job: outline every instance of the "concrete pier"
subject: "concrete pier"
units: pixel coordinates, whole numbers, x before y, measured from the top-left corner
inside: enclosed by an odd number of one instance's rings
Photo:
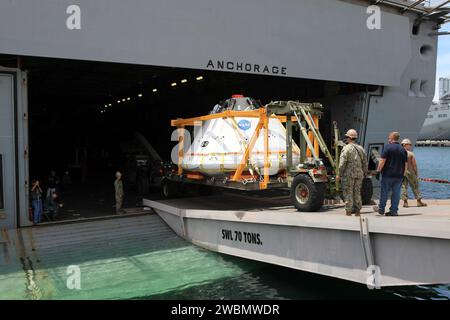
[[[374,282],[381,286],[389,286],[450,283],[450,201],[428,200],[429,206],[424,208],[412,207],[401,209],[398,217],[381,216],[373,212],[370,205],[363,208],[361,217],[345,216],[343,205],[325,205],[320,212],[305,213],[297,212],[292,206],[287,196],[270,197],[230,194],[218,196],[176,199],[160,201],[144,200],[144,204],[154,209],[176,233],[195,244],[213,251],[265,262],[361,283],[367,284],[374,269],[380,271],[381,275]]]

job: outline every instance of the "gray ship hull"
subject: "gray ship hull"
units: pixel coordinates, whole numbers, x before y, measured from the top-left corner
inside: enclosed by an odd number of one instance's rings
[[[421,140],[450,140],[450,117],[449,119],[435,123],[425,123],[419,135],[418,139]]]

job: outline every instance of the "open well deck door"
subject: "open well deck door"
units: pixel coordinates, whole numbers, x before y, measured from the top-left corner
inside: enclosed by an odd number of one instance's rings
[[[0,229],[7,228],[11,228],[29,225],[28,212],[28,127],[26,77],[26,73],[16,69],[0,68]]]

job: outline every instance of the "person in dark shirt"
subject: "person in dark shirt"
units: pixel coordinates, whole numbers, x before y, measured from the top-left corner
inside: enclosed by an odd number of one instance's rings
[[[381,173],[381,188],[379,205],[373,207],[374,211],[382,215],[384,215],[389,192],[392,192],[391,199],[391,204],[390,211],[386,213],[386,216],[398,216],[398,208],[400,200],[401,188],[407,163],[407,152],[399,143],[400,134],[397,132],[393,132],[389,134],[388,141],[390,142],[383,149],[377,171]]]

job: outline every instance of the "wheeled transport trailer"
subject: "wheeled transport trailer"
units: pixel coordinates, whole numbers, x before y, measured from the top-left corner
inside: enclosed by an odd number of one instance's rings
[[[272,102],[263,107],[256,108],[257,104],[242,96],[235,95],[225,103],[225,110],[218,105],[217,111],[207,115],[193,118],[172,120],[172,126],[177,128],[178,140],[177,164],[174,170],[165,170],[162,185],[163,195],[168,198],[174,197],[181,192],[186,185],[196,185],[200,193],[207,194],[215,187],[228,188],[248,191],[281,188],[290,188],[292,204],[300,211],[318,211],[322,206],[325,198],[334,198],[340,194],[340,189],[335,177],[337,173],[339,154],[343,142],[339,140],[339,130],[334,122],[334,156],[329,150],[319,130],[319,122],[323,108],[320,103],[302,103],[295,101],[282,101]],[[230,152],[225,142],[233,143],[225,136],[231,132],[235,133],[242,152]],[[370,178],[365,180],[363,191],[364,202],[369,202],[372,195],[372,186]],[[225,146],[221,148],[216,147],[214,152],[204,153],[200,152],[215,140],[222,139]],[[194,144],[190,147],[186,127],[201,128],[194,136]],[[293,126],[299,127],[299,148],[293,140]],[[226,127],[218,127],[213,121],[219,119],[226,121]],[[318,154],[322,151],[329,163],[328,169]],[[279,143],[280,137],[283,137],[283,146],[272,147],[271,142]],[[252,126],[255,123],[254,130],[246,136],[242,133]],[[227,163],[226,157],[230,157],[232,153],[235,164]],[[273,130],[279,123],[283,124],[282,131]],[[229,133],[226,128],[233,128]],[[245,100],[249,101],[247,106]],[[260,148],[255,147],[259,144]]]

